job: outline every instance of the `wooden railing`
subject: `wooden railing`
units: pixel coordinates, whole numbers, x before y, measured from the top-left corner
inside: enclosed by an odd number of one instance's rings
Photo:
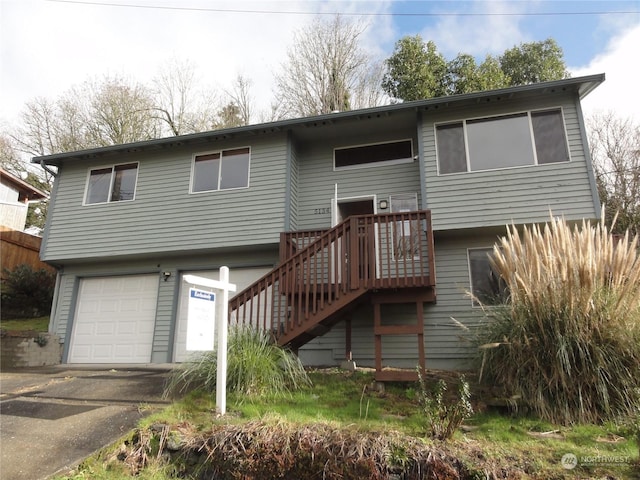
[[[323,234],[327,232],[330,229],[318,229],[314,230],[308,230],[288,232],[282,232],[280,235],[280,244],[279,255],[280,263],[282,263],[293,256],[301,250],[305,248],[316,240]]]
[[[317,325],[328,320],[371,289],[379,289],[435,286],[433,244],[430,211],[411,212],[353,216],[327,231],[295,232],[284,234],[280,252],[285,261],[230,300],[230,320],[232,324],[249,325],[272,332],[279,344],[296,343],[296,338],[306,335]]]

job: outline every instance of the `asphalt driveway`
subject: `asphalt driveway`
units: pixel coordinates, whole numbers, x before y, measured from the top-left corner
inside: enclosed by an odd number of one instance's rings
[[[168,403],[161,398],[167,368],[147,368],[116,366],[97,369],[95,365],[87,369],[63,365],[54,367],[26,368],[0,372],[0,479],[25,480],[44,479],[72,468],[90,454],[116,440],[136,425],[138,421],[157,407],[162,407]]]

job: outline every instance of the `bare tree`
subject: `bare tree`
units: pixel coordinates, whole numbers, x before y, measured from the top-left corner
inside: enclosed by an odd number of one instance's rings
[[[202,91],[197,88],[198,82],[194,66],[189,61],[171,61],[169,66],[160,71],[153,81],[154,110],[156,117],[162,122],[166,135],[179,135],[209,130],[213,128],[215,124],[216,111],[215,107],[219,102],[212,93]]]
[[[356,106],[374,106],[368,102],[380,100],[378,96],[371,94],[371,90],[380,90],[380,80],[371,81],[373,73],[369,67],[371,61],[360,45],[360,39],[365,29],[364,24],[348,21],[338,15],[329,19],[318,18],[295,34],[294,43],[288,50],[287,59],[280,73],[275,76],[277,99],[287,116],[306,116],[348,110]]]
[[[591,152],[601,201],[605,204],[609,222],[617,212],[618,218],[615,228],[616,233],[621,233],[628,229],[631,233],[640,234],[640,126],[629,118],[625,119],[618,117],[612,112],[593,115],[588,121]]]
[[[16,148],[25,154],[37,156],[76,150],[157,138],[160,133],[159,123],[153,114],[153,100],[149,90],[141,84],[126,81],[116,77],[107,77],[99,81],[89,81],[72,88],[55,101],[42,98],[37,98],[26,104],[21,117],[21,124],[11,136],[15,142]]]
[[[356,83],[357,87],[351,92],[351,107],[354,109],[366,108],[389,103],[390,99],[381,87],[385,72],[385,66],[383,61],[376,62],[372,61],[360,74],[358,81]]]
[[[24,161],[15,147],[14,142],[15,142],[11,137],[4,133],[0,133],[0,167],[16,176],[21,177],[26,168]]]
[[[156,138],[160,136],[159,124],[152,114],[154,106],[152,94],[147,87],[138,83],[130,83],[118,78],[106,78],[100,83],[87,85],[89,102],[87,116],[89,121],[87,125],[89,143],[98,146],[127,143],[136,141]]]
[[[56,107],[55,103],[42,97],[38,97],[27,103],[21,114],[21,125],[16,133],[12,137],[18,150],[30,155],[44,155],[61,151],[58,147],[58,142],[56,128],[57,123],[56,118]]]
[[[252,81],[241,74],[238,74],[235,79],[232,89],[224,92],[230,100],[228,105],[234,105],[237,110],[237,116],[239,121],[239,125],[250,125],[252,118],[252,110],[254,101],[251,92]]]

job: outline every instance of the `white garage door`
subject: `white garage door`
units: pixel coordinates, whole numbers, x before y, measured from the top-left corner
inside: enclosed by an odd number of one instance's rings
[[[145,275],[118,276],[81,279],[80,284],[68,359],[68,363],[150,363],[155,321],[159,278],[157,274]]]
[[[185,283],[181,276],[177,325],[174,346],[174,362],[183,362],[196,352],[186,351],[187,318],[187,306],[188,302],[189,288],[192,287],[208,291],[214,291],[213,289]],[[261,267],[259,268],[250,268],[230,269],[229,277],[231,282],[237,286],[236,292],[230,292],[230,297],[243,290],[265,274],[271,270],[271,268]],[[183,275],[191,274],[215,280],[219,279],[219,271],[206,271],[184,272]]]

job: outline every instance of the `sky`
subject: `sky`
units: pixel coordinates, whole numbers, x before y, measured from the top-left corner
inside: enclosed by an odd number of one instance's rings
[[[361,44],[373,58],[384,59],[392,53],[395,42],[404,36],[420,34],[425,40],[432,40],[448,60],[462,52],[474,55],[481,61],[487,54],[497,55],[520,43],[554,38],[563,49],[565,61],[573,77],[605,72],[607,81],[582,102],[585,114],[611,110],[618,115],[640,121],[640,97],[638,86],[640,70],[640,1],[544,1],[419,1],[207,0],[0,0],[0,127],[14,126],[25,104],[37,97],[56,98],[76,84],[110,75],[147,83],[171,62],[186,62],[192,65],[201,86],[218,90],[231,88],[234,79],[240,74],[252,81],[251,94],[258,109],[266,109],[273,97],[273,76],[280,70],[293,43],[295,32],[317,15],[341,14],[365,22],[367,26]]]

